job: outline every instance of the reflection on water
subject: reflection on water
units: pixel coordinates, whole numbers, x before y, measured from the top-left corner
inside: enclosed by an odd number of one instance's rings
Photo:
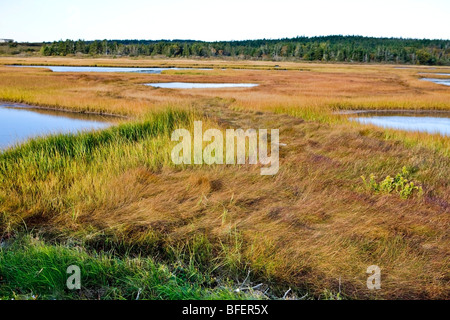
[[[170,88],[183,89],[206,88],[226,88],[249,87],[253,87],[258,86],[258,84],[244,83],[195,83],[175,82],[171,82],[167,83],[149,83],[144,85],[160,88]]]
[[[72,66],[10,66],[13,67],[21,67],[44,68],[49,69],[55,72],[92,72],[107,73],[114,72],[135,73],[159,74],[163,71],[168,70],[189,70],[192,68],[142,68],[120,67],[94,67]],[[212,70],[210,69],[196,69],[199,70]]]
[[[410,113],[404,112],[400,113],[386,112],[364,112],[358,117],[353,117],[349,119],[365,124],[372,124],[380,127],[397,129],[409,131],[415,131],[431,133],[439,133],[446,136],[450,136],[450,113],[446,112]]]
[[[111,125],[105,117],[74,113],[27,108],[9,104],[0,104],[0,150],[9,147],[33,137],[56,133],[60,133],[75,132],[105,128]]]

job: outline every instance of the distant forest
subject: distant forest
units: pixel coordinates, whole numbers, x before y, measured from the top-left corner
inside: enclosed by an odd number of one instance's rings
[[[388,38],[377,38],[357,36],[323,36],[321,37],[301,37],[272,40],[263,39],[259,40],[207,42],[188,40],[162,40],[158,41],[144,40],[106,40],[100,41],[68,40],[42,44],[40,52],[46,56],[61,56],[79,54],[87,55],[130,56],[198,57],[218,58],[225,57],[240,59],[267,60],[279,61],[287,60],[341,62],[376,63],[418,64],[427,65],[450,65],[450,40],[440,40]]]

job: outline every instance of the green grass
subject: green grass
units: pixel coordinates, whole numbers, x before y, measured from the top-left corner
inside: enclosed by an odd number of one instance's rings
[[[9,242],[0,249],[0,299],[157,299],[254,299],[259,297],[250,293],[235,292],[228,280],[218,280],[208,273],[202,273],[192,265],[185,265],[180,262],[169,264],[159,263],[148,257],[118,257],[106,252],[102,253],[88,252],[80,246],[74,245],[48,244],[41,240],[28,236],[24,236]],[[81,290],[69,290],[66,285],[67,278],[71,275],[66,273],[67,269],[71,265],[79,266],[81,270]]]

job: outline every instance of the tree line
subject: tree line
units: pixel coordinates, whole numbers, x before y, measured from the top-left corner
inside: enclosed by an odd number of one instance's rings
[[[450,40],[409,39],[395,38],[379,38],[356,36],[323,36],[321,37],[301,37],[272,40],[272,39],[209,42],[189,40],[98,40],[92,41],[76,40],[63,40],[43,44],[40,51],[44,56],[87,55],[132,56],[198,57],[228,57],[240,59],[280,60],[292,60],[338,62],[385,63],[434,65],[450,65]]]

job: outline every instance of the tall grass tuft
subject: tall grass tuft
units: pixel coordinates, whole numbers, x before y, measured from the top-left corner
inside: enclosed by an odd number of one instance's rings
[[[15,242],[0,248],[0,273],[1,277],[0,294],[0,299],[129,299],[133,300],[146,299],[256,299],[249,293],[234,292],[227,282],[220,283],[208,273],[202,273],[193,266],[184,266],[179,263],[175,264],[161,264],[150,258],[136,257],[117,258],[107,253],[91,253],[78,246],[60,245],[52,245],[30,236],[25,236],[15,240]],[[72,265],[77,265],[81,270],[81,290],[69,290],[65,284],[69,275],[66,269]]]

